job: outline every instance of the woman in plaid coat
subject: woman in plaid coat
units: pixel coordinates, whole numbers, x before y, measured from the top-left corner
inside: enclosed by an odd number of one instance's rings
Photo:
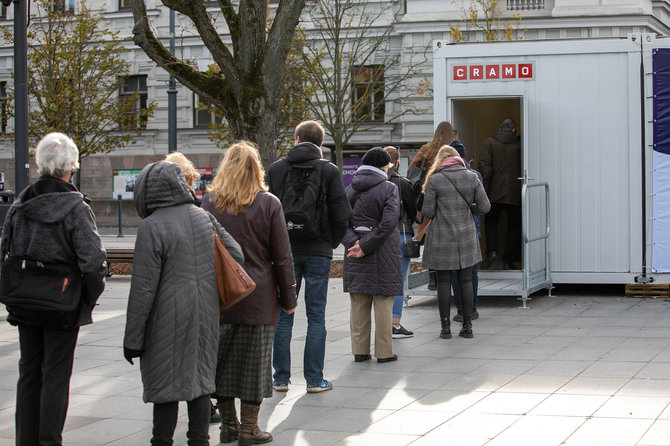
[[[440,338],[451,339],[450,322],[451,290],[451,270],[456,271],[460,289],[462,293],[462,304],[463,322],[459,336],[473,338],[471,318],[473,294],[472,281],[472,266],[482,260],[478,236],[472,214],[482,215],[490,210],[490,203],[482,185],[475,173],[467,169],[464,162],[453,147],[444,145],[440,149],[426,179],[424,186],[424,200],[422,210],[423,215],[431,220],[426,238],[422,263],[424,267],[437,271],[438,302],[441,324]]]

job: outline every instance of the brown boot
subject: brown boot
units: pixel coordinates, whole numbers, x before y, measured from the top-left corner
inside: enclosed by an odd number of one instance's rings
[[[237,418],[234,400],[216,403],[221,418],[220,435],[220,443],[228,443],[237,440],[239,436],[239,430],[240,424]]]
[[[269,442],[273,440],[272,435],[268,432],[261,431],[257,424],[260,405],[254,405],[241,402],[241,422],[239,432],[239,437],[238,446],[247,446],[257,444],[261,444]]]

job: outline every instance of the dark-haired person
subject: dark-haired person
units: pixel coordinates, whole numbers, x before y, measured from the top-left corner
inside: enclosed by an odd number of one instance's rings
[[[402,287],[398,225],[400,202],[398,188],[388,180],[387,171],[391,166],[391,157],[384,149],[377,147],[369,150],[362,158],[362,164],[357,170],[347,191],[347,195],[352,207],[352,214],[343,243],[347,251],[343,268],[343,279],[344,291],[350,293],[351,306],[350,319],[351,342],[355,362],[362,362],[371,359],[371,310],[374,305],[375,321],[375,355],[379,364],[397,360],[392,348],[392,311],[395,295],[402,293]]]
[[[84,197],[69,181],[79,165],[79,151],[72,139],[61,133],[54,132],[42,137],[35,150],[35,158],[40,176],[38,180],[21,192],[10,208],[4,223],[2,238],[2,258],[10,251],[11,255],[50,263],[77,264],[83,276],[83,287],[80,306],[69,315],[75,323],[73,328],[63,329],[59,321],[59,314],[46,311],[9,309],[8,322],[18,327],[20,355],[16,402],[16,445],[61,445],[69,398],[69,387],[79,326],[92,323],[92,311],[104,287],[104,280],[107,270],[105,261],[106,257],[92,212]]]
[[[521,258],[521,183],[519,179],[521,175],[521,155],[520,136],[516,134],[516,124],[512,119],[506,118],[502,122],[498,131],[492,136],[485,139],[478,166],[483,179],[485,190],[491,202],[491,209],[485,219],[486,249],[486,258],[480,266],[483,270],[491,267],[498,257],[499,250],[498,225],[502,212],[507,212],[507,219],[505,252],[503,256],[503,269],[518,269]]]
[[[325,315],[328,285],[333,249],[340,244],[345,232],[351,211],[344,189],[339,169],[333,164],[322,159],[321,147],[325,134],[323,128],[318,122],[310,120],[299,123],[295,130],[295,145],[285,157],[272,164],[268,169],[265,180],[270,192],[278,197],[285,206],[284,196],[286,180],[290,170],[296,166],[299,168],[320,165],[319,197],[318,202],[323,204],[308,210],[315,215],[320,215],[321,232],[314,237],[303,239],[294,238],[289,231],[298,295],[303,279],[305,283],[304,306],[308,323],[303,358],[303,371],[308,394],[332,390],[332,383],[323,376],[326,338]],[[294,319],[294,315],[281,310],[275,333],[273,353],[273,386],[276,391],[284,392],[288,391],[291,374],[291,353],[290,348]]]

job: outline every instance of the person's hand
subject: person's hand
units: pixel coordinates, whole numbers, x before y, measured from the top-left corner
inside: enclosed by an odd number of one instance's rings
[[[295,308],[287,309],[282,308],[283,311],[288,314],[293,314],[295,312]]]
[[[364,254],[361,248],[360,248],[358,240],[357,240],[353,246],[348,249],[347,257],[360,258],[364,256]]]
[[[132,365],[134,365],[133,358],[138,358],[142,356],[143,352],[143,351],[139,350],[135,350],[124,347],[124,358]]]

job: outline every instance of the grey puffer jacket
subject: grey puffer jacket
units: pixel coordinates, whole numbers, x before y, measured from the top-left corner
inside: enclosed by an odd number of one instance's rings
[[[1,245],[3,258],[8,249],[15,256],[25,257],[50,263],[76,263],[82,273],[83,284],[82,291],[82,304],[79,309],[78,326],[92,323],[91,312],[105,286],[104,279],[107,273],[106,256],[95,222],[93,214],[84,197],[74,186],[60,179],[47,176],[43,176],[32,185],[23,190],[10,208],[4,223]],[[33,311],[23,312],[13,309],[6,320],[13,324],[25,324],[43,326],[50,326],[53,313]]]
[[[124,341],[124,348],[141,351],[140,363],[145,402],[160,403],[190,400],[214,392],[219,333],[219,304],[215,268],[213,226],[217,229],[227,249],[238,262],[243,263],[244,259],[240,247],[223,229],[210,214],[194,205],[192,196],[176,163],[158,162],[145,167],[138,177],[135,186],[135,205],[142,220],[137,235]]]
[[[386,174],[381,170],[368,166],[361,166],[355,174],[351,184],[347,189],[347,195],[353,209],[349,227],[342,242],[347,250],[357,242],[365,255],[360,258],[345,257],[343,273],[344,292],[389,296],[402,294],[402,271],[401,271],[398,224],[400,204],[398,188],[388,180]]]

